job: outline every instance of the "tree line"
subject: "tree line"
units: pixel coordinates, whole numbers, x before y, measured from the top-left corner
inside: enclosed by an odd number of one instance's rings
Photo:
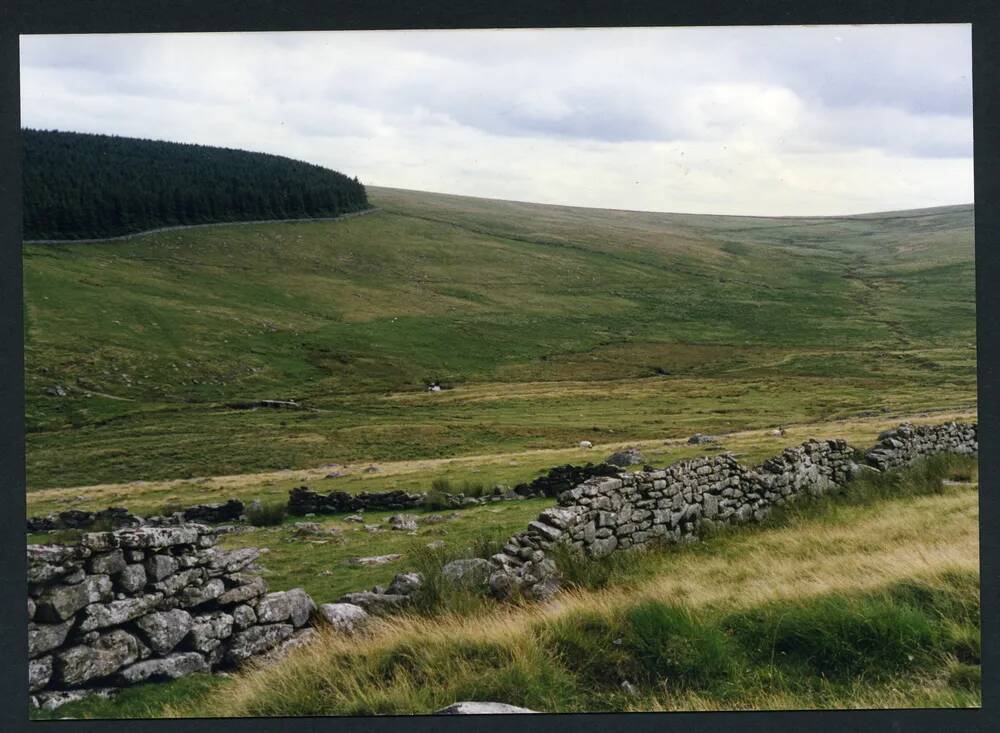
[[[233,221],[330,217],[369,208],[365,188],[357,179],[326,168],[280,156],[216,147],[93,134],[24,129],[23,203],[24,239],[80,239],[110,237],[163,227]]]

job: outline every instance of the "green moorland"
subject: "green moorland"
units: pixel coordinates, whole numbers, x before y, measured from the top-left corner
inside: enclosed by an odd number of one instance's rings
[[[295,651],[277,663],[227,678],[196,675],[175,682],[142,685],[126,690],[112,701],[93,699],[34,717],[262,716],[279,715],[422,714],[462,699],[498,700],[548,712],[820,708],[965,707],[981,705],[978,564],[978,507],[975,459],[937,456],[902,472],[855,480],[844,493],[802,502],[772,514],[763,525],[733,528],[695,543],[619,553],[598,561],[559,557],[566,589],[548,603],[498,603],[474,591],[449,589],[436,581],[449,551],[424,551],[411,558],[428,579],[412,613],[383,619],[362,635],[347,639],[324,631],[320,641]],[[491,543],[480,541],[476,550],[489,553]]]
[[[975,334],[972,206],[851,217],[799,219],[700,216],[578,209],[369,188],[375,212],[347,220],[177,230],[105,244],[25,245],[29,513],[120,505],[140,513],[230,497],[276,503],[303,482],[317,490],[429,489],[435,480],[469,493],[532,479],[553,465],[598,460],[622,445],[636,445],[657,465],[713,450],[684,441],[693,432],[714,433],[747,464],[811,437],[841,437],[862,448],[897,422],[975,419]],[[113,701],[92,700],[34,716],[111,717],[429,712],[458,699],[494,699],[547,711],[946,706],[979,705],[978,512],[974,462],[940,459],[898,474],[858,482],[844,495],[775,514],[764,527],[742,528],[689,545],[618,554],[595,564],[559,558],[569,588],[547,604],[502,603],[445,587],[435,579],[449,557],[489,554],[553,500],[506,502],[454,511],[425,507],[417,532],[370,531],[339,516],[311,518],[334,533],[300,537],[293,520],[223,536],[223,546],[267,548],[260,565],[272,590],[303,586],[319,603],[389,580],[396,573],[417,568],[428,578],[412,614],[378,623],[368,636],[348,640],[327,636],[269,669],[226,677],[199,676],[126,690]],[[238,409],[233,403],[295,398],[302,410]],[[352,557],[399,553],[388,565],[357,567]],[[367,513],[364,521],[384,528],[386,513]]]
[[[386,461],[411,461],[568,448],[585,439],[604,444],[851,418],[874,410],[896,415],[975,408],[973,209],[967,206],[855,217],[787,219],[659,214],[546,206],[371,188],[374,213],[343,221],[219,227],[166,232],[119,242],[24,246],[27,384],[28,490],[175,479]],[[291,397],[303,410],[242,410],[231,403]],[[425,390],[435,380],[446,388],[437,394]]]

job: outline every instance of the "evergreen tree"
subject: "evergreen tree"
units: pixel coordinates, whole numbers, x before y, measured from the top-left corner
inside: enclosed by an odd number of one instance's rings
[[[274,155],[223,148],[109,136],[23,129],[24,144],[24,239],[71,239],[110,237],[159,227],[217,222],[333,216],[369,208],[365,189],[359,180],[319,166]]]

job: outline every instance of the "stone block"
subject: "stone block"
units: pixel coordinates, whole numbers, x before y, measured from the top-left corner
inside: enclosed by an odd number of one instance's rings
[[[238,664],[255,655],[271,649],[292,635],[294,628],[291,624],[281,624],[257,625],[232,635],[227,648],[224,659],[231,664]]]
[[[116,580],[116,585],[117,589],[127,594],[133,594],[142,590],[146,584],[147,578],[145,567],[141,564],[136,563],[127,565],[120,573]]]
[[[70,687],[81,685],[110,675],[121,668],[138,660],[144,648],[136,637],[120,629],[103,635],[91,645],[77,645],[56,653],[54,660],[55,675],[59,682]]]
[[[77,585],[59,585],[51,587],[40,596],[36,603],[36,618],[41,621],[52,622],[60,622],[70,618],[81,609],[90,604],[110,600],[112,596],[112,583],[107,575],[88,576]]]
[[[28,623],[28,643],[29,657],[36,657],[59,647],[63,645],[75,620],[71,618],[65,622],[52,624]]]
[[[181,607],[186,608],[196,607],[209,601],[220,598],[224,594],[225,588],[224,583],[219,579],[213,579],[200,586],[188,586],[176,594]]]
[[[357,605],[346,603],[320,604],[318,611],[320,616],[337,631],[349,634],[354,633],[368,621],[370,617],[365,609]]]
[[[88,563],[88,569],[91,574],[102,574],[112,576],[116,575],[126,568],[126,562],[123,553],[121,549],[116,549],[109,552],[96,554],[92,556]]]
[[[120,670],[115,677],[119,684],[128,685],[135,684],[152,678],[177,679],[191,673],[208,671],[209,667],[204,657],[196,652],[180,652],[161,658],[151,659],[133,664]]]
[[[156,612],[140,617],[136,622],[136,626],[143,639],[152,650],[159,654],[164,654],[170,651],[188,634],[193,624],[192,616],[186,611],[181,609],[175,609],[167,611]]]
[[[155,593],[154,594],[132,598],[88,605],[81,615],[81,620],[78,626],[78,630],[84,632],[119,625],[145,614],[154,608],[159,601],[163,599],[163,594]]]
[[[46,687],[52,677],[53,671],[53,656],[47,656],[29,660],[28,669],[29,692],[35,692]]]

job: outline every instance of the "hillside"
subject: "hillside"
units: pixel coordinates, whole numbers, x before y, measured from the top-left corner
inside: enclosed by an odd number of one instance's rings
[[[335,462],[394,461],[568,447],[583,439],[606,443],[837,419],[874,411],[897,415],[975,406],[973,208],[968,206],[840,218],[786,219],[643,213],[535,205],[369,187],[376,213],[344,221],[225,226],[166,232],[114,243],[25,246],[29,489],[312,467]],[[230,405],[260,399],[297,399],[305,409],[247,411]],[[438,394],[425,391],[435,380],[446,388]]]
[[[66,240],[109,237],[164,227],[218,222],[331,217],[368,208],[364,187],[356,180],[335,171],[279,156],[215,147],[102,135],[23,129],[24,154],[24,238]]]

